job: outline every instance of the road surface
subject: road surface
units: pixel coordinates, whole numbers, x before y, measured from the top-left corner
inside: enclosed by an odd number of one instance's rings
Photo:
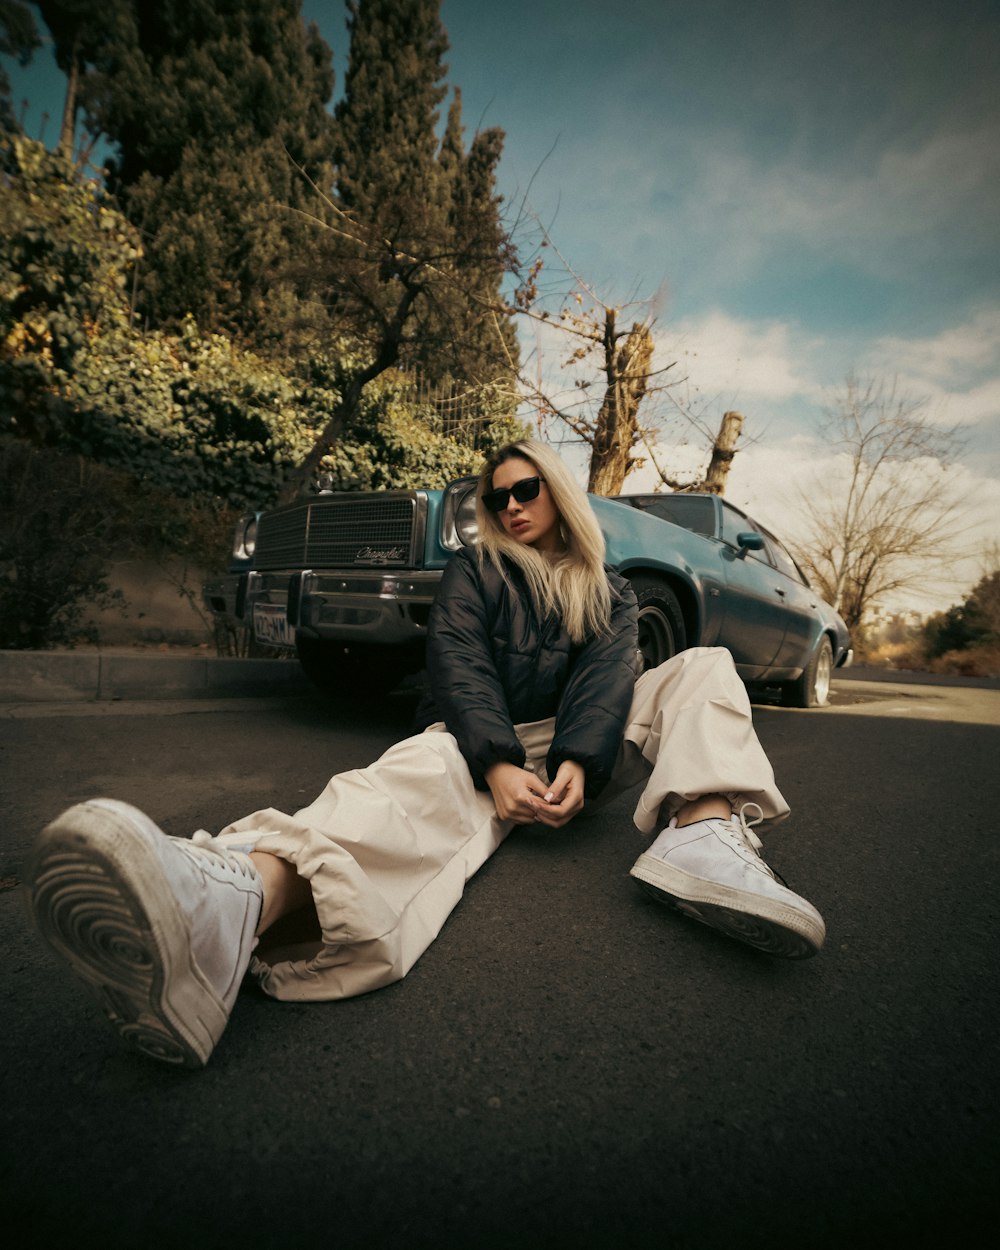
[[[1000,690],[935,686],[932,694],[838,680],[835,707],[815,713],[760,707],[755,719],[794,815],[767,839],[768,860],[827,917],[827,948],[806,963],[775,963],[649,901],[626,874],[644,844],[631,825],[628,799],[558,834],[518,831],[476,878],[440,937],[403,983],[338,1005],[280,1004],[246,991],[207,1070],[181,1075],[121,1051],[101,1018],[37,943],[27,921],[19,875],[34,832],[67,804],[101,792],[137,802],[173,833],[216,827],[259,806],[299,807],[337,770],[363,764],[407,730],[407,699],[345,717],[308,695],[286,700],[8,707],[0,721],[5,817],[0,842],[3,1031],[0,1189],[7,1228],[21,1228],[18,1245],[461,1248],[930,1246],[967,1244],[998,1212],[997,824]]]

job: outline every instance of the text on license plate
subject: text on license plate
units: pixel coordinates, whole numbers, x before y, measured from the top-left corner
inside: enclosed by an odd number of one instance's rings
[[[275,646],[293,648],[295,644],[293,634],[288,625],[285,606],[270,604],[255,604],[253,608],[253,624],[254,636],[259,643]]]

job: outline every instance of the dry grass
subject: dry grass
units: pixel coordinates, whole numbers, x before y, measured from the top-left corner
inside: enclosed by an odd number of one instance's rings
[[[1000,677],[1000,643],[993,642],[962,650],[947,652],[943,655],[932,660],[926,665],[929,671],[936,673],[981,677]]]
[[[930,660],[926,657],[921,639],[913,639],[906,642],[876,645],[866,649],[858,656],[857,663],[903,671],[917,671],[977,677],[1000,677],[1000,643],[985,644],[964,650],[950,652]]]

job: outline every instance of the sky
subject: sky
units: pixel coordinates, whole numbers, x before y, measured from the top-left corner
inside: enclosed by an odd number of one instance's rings
[[[607,305],[655,299],[658,366],[673,365],[674,397],[713,429],[727,408],[741,411],[747,420],[726,495],[792,539],[802,522],[795,491],[837,473],[820,433],[824,412],[836,405],[849,373],[895,385],[944,427],[960,426],[965,449],[950,475],[966,509],[962,552],[929,591],[889,605],[935,611],[961,599],[986,569],[991,544],[1000,543],[1000,4],[991,0],[648,0],[443,0],[441,14],[450,40],[448,83],[461,88],[467,141],[478,128],[498,126],[507,133],[498,182],[530,252],[532,220],[543,223],[557,251]],[[333,49],[338,91],[346,68],[347,38],[342,0],[304,0],[303,9]],[[554,390],[572,385],[559,363],[566,349],[527,325],[522,333],[523,356]],[[29,97],[26,131],[37,136],[49,72],[42,57],[14,79],[14,98]],[[696,466],[698,447],[663,445],[661,458],[676,467]],[[545,266],[554,290],[567,286],[551,249]],[[61,99],[53,93],[46,141],[54,142]],[[649,489],[649,471],[630,476],[626,490]]]

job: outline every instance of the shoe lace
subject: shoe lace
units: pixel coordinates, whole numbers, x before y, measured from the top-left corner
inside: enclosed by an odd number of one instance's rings
[[[221,842],[219,838],[210,834],[205,830],[197,830],[190,839],[192,845],[218,856],[230,869],[249,880],[254,880],[258,875],[256,868],[248,854],[234,851]]]
[[[761,864],[768,873],[787,887],[787,882],[761,857],[762,843],[759,837],[753,831],[754,827],[762,823],[764,818],[763,811],[759,804],[751,801],[742,804],[738,811],[734,811],[730,819],[723,823],[725,828],[759,859]],[[756,814],[751,816],[750,809]]]
[[[743,842],[755,853],[759,853],[762,848],[762,843],[758,836],[753,832],[753,828],[763,822],[763,810],[757,803],[747,802],[742,805],[727,821],[723,822],[729,830]],[[754,817],[749,816],[750,808],[757,812]]]

